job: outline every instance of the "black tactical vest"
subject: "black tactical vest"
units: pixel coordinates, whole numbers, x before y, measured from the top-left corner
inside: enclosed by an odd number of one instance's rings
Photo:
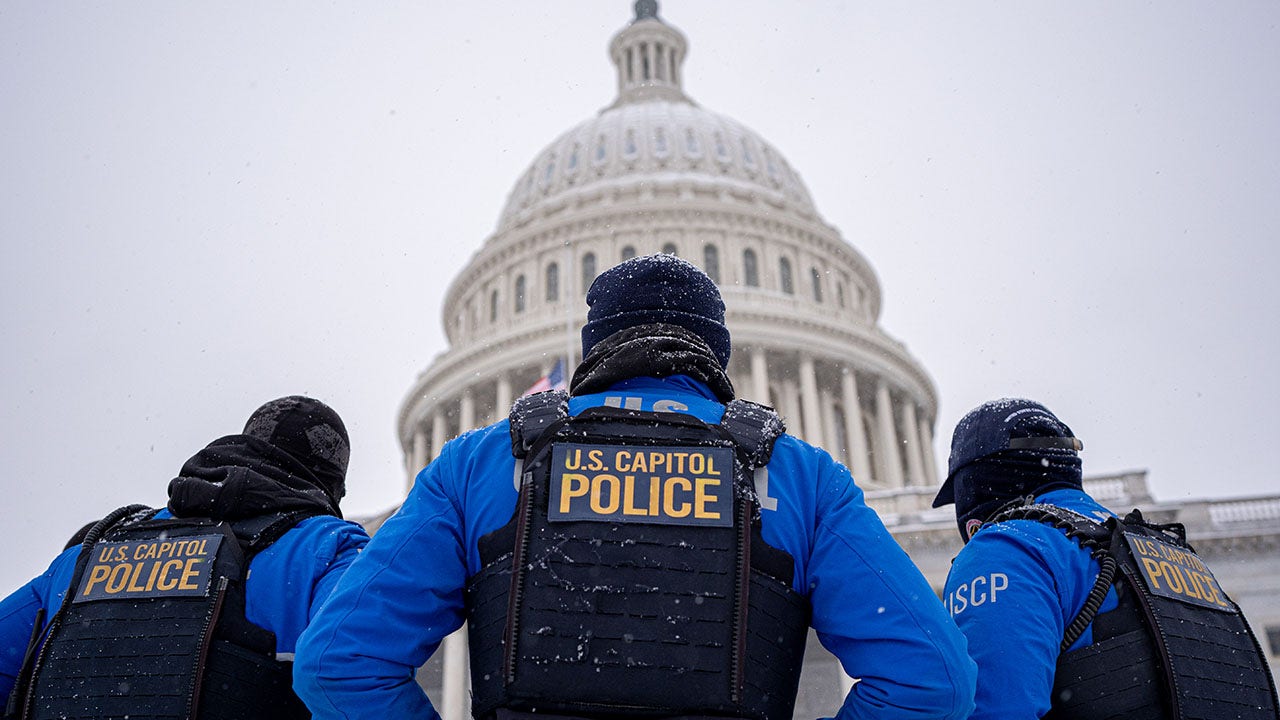
[[[1056,506],[1042,504],[1015,508],[993,518],[992,522],[1029,518],[1057,526],[1090,550],[1102,565],[1102,572],[1082,611],[1068,627],[1056,669],[1051,711],[1044,717],[1051,720],[1222,720],[1278,720],[1276,689],[1263,652],[1239,607],[1233,603],[1187,541],[1182,524],[1157,525],[1146,522],[1137,509],[1121,520],[1113,518],[1102,524]],[[1115,610],[1095,614],[1108,587],[1114,587],[1120,604]],[[1065,651],[1092,622],[1094,643],[1069,652]]]
[[[41,639],[36,637],[11,703],[11,715],[25,719],[92,718],[243,720],[254,718],[306,718],[311,717],[292,690],[291,664],[275,659],[275,636],[245,619],[244,583],[250,558],[299,522],[300,515],[266,516],[232,524],[199,518],[154,519],[151,508],[131,506],[109,516],[86,536],[65,600]]]
[[[568,419],[564,393],[542,393],[519,400],[510,413],[514,454],[523,461],[518,506],[510,524],[480,539],[482,570],[467,582],[466,604],[470,635],[473,713],[478,719],[524,713],[595,718],[674,717],[791,718],[809,619],[808,601],[791,589],[793,558],[763,542],[752,472],[765,466],[783,425],[771,409],[738,400],[728,405],[721,425],[709,425],[687,414],[594,407]]]

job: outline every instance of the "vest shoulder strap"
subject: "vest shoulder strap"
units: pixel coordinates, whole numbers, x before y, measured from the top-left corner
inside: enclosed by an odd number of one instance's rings
[[[786,431],[784,421],[771,407],[740,399],[736,399],[727,404],[720,425],[733,439],[735,443],[745,454],[749,467],[754,468],[762,467],[768,464],[775,442]]]
[[[529,450],[549,427],[558,421],[566,419],[568,415],[568,395],[565,391],[551,390],[524,396],[514,402],[509,415],[512,452],[515,457],[522,459],[527,455]]]
[[[231,528],[243,550],[246,572],[249,563],[258,553],[265,549],[302,521],[319,513],[311,511],[297,511],[264,515],[231,522]]]

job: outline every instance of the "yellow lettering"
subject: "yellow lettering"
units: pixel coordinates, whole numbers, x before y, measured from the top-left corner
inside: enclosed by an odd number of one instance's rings
[[[654,516],[659,515],[661,488],[660,477],[651,475],[649,485],[649,501],[648,514]]]
[[[104,587],[105,591],[110,594],[115,594],[125,589],[129,576],[130,565],[120,564],[113,567]]]
[[[666,462],[667,454],[655,451],[649,453],[649,464],[650,472],[659,472],[660,468],[666,467]]]
[[[188,590],[198,590],[200,585],[189,582],[189,579],[199,574],[199,568],[195,567],[205,560],[199,557],[194,557],[187,560],[181,578],[179,589]]]
[[[616,452],[614,460],[615,464],[614,471],[620,473],[627,472],[630,468],[629,462],[631,458],[631,453],[628,451],[620,450]]]
[[[101,562],[110,562],[111,558],[111,547],[103,546],[100,551],[98,561]]]
[[[110,566],[99,564],[92,567],[88,581],[85,587],[84,595],[89,595],[94,586],[107,578],[110,572]]]
[[[1167,561],[1161,561],[1160,565],[1169,588],[1173,592],[1179,594],[1184,594],[1185,590],[1181,577],[1177,570],[1172,564]]]
[[[720,485],[720,480],[706,477],[699,477],[695,479],[696,484],[695,499],[696,506],[695,517],[707,519],[719,519],[722,515],[717,511],[709,511],[706,506],[709,503],[715,502],[717,498],[708,492],[708,488]]]
[[[603,459],[604,455],[602,450],[598,449],[591,449],[588,453],[589,462],[588,469],[594,471],[598,471],[604,469]]]
[[[670,517],[685,517],[690,514],[692,507],[691,503],[685,502],[677,504],[675,500],[676,486],[680,486],[685,493],[692,491],[692,484],[688,479],[676,476],[667,478],[664,489],[663,498],[663,507],[666,515]]]
[[[177,586],[178,582],[171,574],[171,570],[181,570],[183,563],[181,560],[167,560],[163,565],[160,571],[160,576],[157,581],[156,586],[159,591],[168,591],[173,589]]]
[[[647,461],[648,453],[642,452],[636,452],[629,472],[640,473],[648,472],[648,466]]]
[[[714,476],[718,477],[722,474],[714,467],[714,455],[707,455],[707,463],[706,474],[710,476]]]
[[[173,549],[174,543],[166,541],[160,543],[158,557],[165,557],[171,555]]]
[[[689,454],[688,452],[674,452],[669,454],[669,470],[674,473],[685,473],[685,460]],[[675,460],[675,464],[670,462],[671,458]]]
[[[705,470],[705,454],[696,452],[689,455],[689,473],[693,475],[703,475]]]
[[[116,547],[113,560],[118,561],[123,561],[127,559],[127,553],[128,545],[122,545],[117,547]]]
[[[161,562],[157,561],[151,564],[151,570],[147,582],[145,590],[150,591],[154,589],[158,572],[161,566]]]
[[[1153,559],[1144,557],[1140,559],[1147,572],[1147,577],[1153,584],[1152,591],[1156,590],[1160,585],[1157,579],[1163,574],[1159,562]]]
[[[594,477],[591,487],[590,508],[598,514],[605,515],[612,514],[617,511],[620,503],[619,480],[616,476],[608,474],[601,474]],[[607,483],[610,486],[606,496],[604,487]]]
[[[137,582],[140,576],[143,566],[143,562],[136,562],[131,565],[133,569],[130,575],[127,590],[130,592],[143,592],[145,587],[138,585]]]
[[[573,473],[564,473],[561,479],[560,513],[569,513],[571,501],[574,497],[584,496],[588,493],[589,485],[587,475]]]
[[[635,475],[628,474],[624,477],[623,484],[624,490],[623,515],[648,515],[648,508],[639,508],[635,507]],[[643,453],[639,453],[635,456],[638,459],[643,457]]]
[[[576,449],[566,454],[565,461],[565,468],[569,470],[576,470],[581,468],[581,450]]]

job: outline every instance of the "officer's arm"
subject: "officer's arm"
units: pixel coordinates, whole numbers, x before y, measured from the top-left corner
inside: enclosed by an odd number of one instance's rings
[[[317,718],[426,718],[439,717],[414,678],[414,670],[425,662],[443,638],[462,624],[462,594],[465,570],[460,538],[462,524],[457,503],[446,487],[457,451],[451,452],[452,442],[437,460],[421,472],[402,508],[387,521],[355,560],[300,639],[294,671],[295,688]]]
[[[857,718],[964,719],[972,708],[975,668],[965,651],[964,641],[926,580],[869,507],[843,467],[833,463],[820,486],[817,508],[818,518],[808,572],[814,627],[823,645],[839,658],[847,674],[859,680],[849,692],[837,717],[843,720]]]
[[[1052,559],[1041,550],[1068,539],[1050,528],[1017,522],[991,526],[976,534],[955,559],[947,581],[943,599],[968,641],[969,653],[978,665],[977,708],[972,718],[1010,720],[1038,718],[1048,711],[1058,650],[1064,629],[1063,612],[1058,594],[1059,583],[1051,568]]]
[[[63,551],[42,574],[33,579],[0,602],[0,713],[13,687],[22,665],[25,653],[35,627],[37,612],[44,607],[46,611],[44,621],[46,625],[61,603],[66,588],[70,583],[75,563],[79,553],[78,547],[74,546]]]

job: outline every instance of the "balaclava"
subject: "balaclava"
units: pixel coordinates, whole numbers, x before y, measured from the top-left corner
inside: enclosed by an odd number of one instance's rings
[[[958,528],[963,541],[967,543],[977,529],[1003,507],[1016,501],[1061,488],[1082,488],[1081,463],[1078,452],[1083,446],[1068,427],[1042,405],[1031,400],[1006,398],[985,403],[971,411],[960,420],[954,431],[949,460],[949,474],[933,503],[933,508],[955,503]]]

